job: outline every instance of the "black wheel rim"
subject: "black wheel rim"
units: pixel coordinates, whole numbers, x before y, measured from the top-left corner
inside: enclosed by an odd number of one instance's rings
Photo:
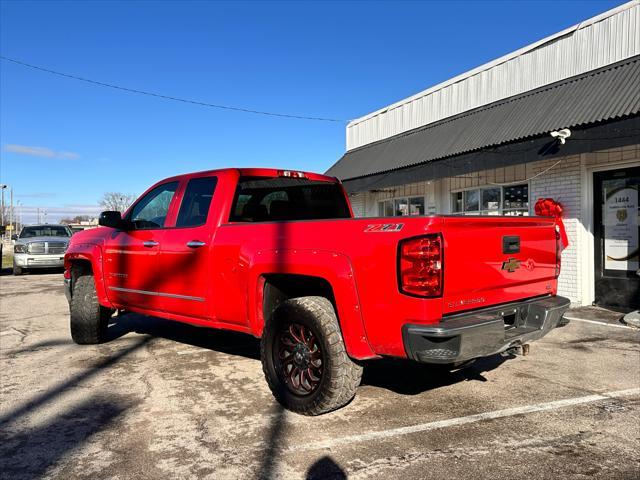
[[[275,361],[277,371],[280,378],[291,392],[300,396],[312,395],[319,387],[322,379],[324,364],[323,354],[317,337],[309,327],[298,323],[290,323],[283,326],[278,333],[276,340]]]

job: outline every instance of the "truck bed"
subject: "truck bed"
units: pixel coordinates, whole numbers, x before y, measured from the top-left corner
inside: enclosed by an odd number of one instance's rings
[[[278,259],[282,273],[295,273],[295,266],[300,264],[303,255],[330,254],[349,263],[356,287],[360,305],[338,305],[338,314],[348,314],[347,309],[359,308],[369,344],[377,352],[384,355],[405,356],[400,339],[402,326],[406,324],[434,325],[440,322],[443,316],[544,295],[555,294],[555,220],[551,218],[531,217],[497,217],[418,216],[412,217],[346,219],[223,224],[217,231],[214,244],[216,264],[222,266],[213,273],[216,277],[214,290],[223,291],[229,288],[247,289],[251,262],[269,253]],[[444,243],[444,292],[439,298],[417,298],[400,293],[398,282],[398,245],[402,239],[441,232]],[[503,253],[503,237],[518,237],[519,253]],[[247,313],[245,305],[226,310],[227,316],[244,317]],[[240,264],[246,266],[233,273],[223,266]],[[219,304],[215,310],[225,312],[225,307]]]

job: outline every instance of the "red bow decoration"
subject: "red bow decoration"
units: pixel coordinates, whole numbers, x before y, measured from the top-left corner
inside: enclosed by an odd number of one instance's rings
[[[534,207],[535,213],[538,216],[554,217],[556,220],[556,226],[561,238],[563,249],[569,245],[568,236],[566,232],[564,224],[562,220],[564,209],[561,203],[551,198],[540,198],[536,203]]]
[[[562,218],[564,210],[560,203],[551,198],[540,198],[536,203],[534,208],[536,216],[549,216],[557,218]]]

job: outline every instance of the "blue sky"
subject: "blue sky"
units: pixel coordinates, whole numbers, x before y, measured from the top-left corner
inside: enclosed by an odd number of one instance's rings
[[[280,2],[29,2],[4,0],[0,5],[0,54],[55,70],[108,83],[206,102],[288,114],[353,119],[403,98],[625,2],[618,1],[490,2],[349,2],[312,3]],[[323,172],[344,153],[346,124],[276,118],[177,103],[86,84],[1,61],[0,66],[0,181],[14,187],[15,200],[21,200],[25,222],[34,221],[36,207],[47,208],[47,221],[56,221],[61,215],[95,213],[98,200],[106,190],[138,194],[158,179],[178,173],[230,166],[270,166]]]

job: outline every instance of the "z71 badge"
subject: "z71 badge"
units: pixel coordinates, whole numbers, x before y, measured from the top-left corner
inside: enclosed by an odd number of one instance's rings
[[[403,228],[404,224],[400,223],[395,224],[375,224],[369,225],[365,228],[364,232],[398,232]]]

